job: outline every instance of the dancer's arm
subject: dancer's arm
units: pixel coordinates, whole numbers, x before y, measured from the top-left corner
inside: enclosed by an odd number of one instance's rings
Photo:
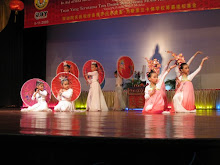
[[[36,95],[38,92],[37,91],[35,92],[34,93],[31,98],[31,100],[35,100],[36,99]],[[38,90],[38,89],[37,88],[37,90]]]
[[[176,77],[179,77],[180,75],[180,73],[179,66],[176,66],[175,69]]]
[[[149,86],[146,86],[145,89],[145,97],[144,95],[145,99],[151,98],[150,97],[149,90]]]
[[[72,89],[68,89],[68,90],[62,93],[62,96],[67,99],[70,99],[72,97],[73,91]]]
[[[92,71],[94,72],[88,72],[87,74],[91,76],[93,76],[97,74],[97,71]]]
[[[163,83],[165,78],[170,71],[171,70],[177,66],[175,65],[171,66],[169,69],[168,68],[165,72],[162,76],[157,84],[157,88],[160,89]]]
[[[61,96],[63,91],[63,89],[60,89],[58,95],[57,96],[57,100],[61,101],[59,100],[61,100]]]
[[[91,73],[89,72],[85,74],[86,80],[87,85],[92,83],[92,82],[88,77],[88,73]]]
[[[45,90],[43,91],[39,91],[39,94],[46,97],[47,95],[47,91]]]
[[[202,54],[202,52],[201,51],[197,51],[189,60],[187,63],[188,65],[189,66],[194,59],[198,54]]]
[[[206,58],[203,58],[200,65],[193,73],[188,76],[188,80],[192,81],[195,76],[199,73],[202,68],[205,61],[208,60],[208,57],[204,57]]]
[[[164,67],[160,75],[161,76],[165,73],[169,66],[172,61],[175,60],[174,57],[172,60],[171,58],[165,67]]]

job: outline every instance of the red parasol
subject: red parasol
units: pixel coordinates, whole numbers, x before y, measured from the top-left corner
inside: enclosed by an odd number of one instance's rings
[[[46,100],[48,103],[51,98],[51,90],[49,85],[44,81],[38,78],[34,78],[32,79],[31,79],[25,82],[22,87],[20,93],[22,101],[28,106],[32,106],[32,105],[36,104],[36,100],[32,100],[31,98],[34,92],[35,92],[36,84],[37,81],[40,81],[44,83],[44,88],[47,92],[48,94]]]
[[[59,94],[60,89],[62,89],[61,82],[61,77],[64,77],[68,79],[69,81],[69,86],[72,90],[73,88],[73,94],[71,100],[71,101],[75,101],[80,96],[81,90],[81,85],[79,80],[76,76],[71,73],[62,72],[58,74],[53,78],[53,80],[51,82],[51,86],[52,92],[55,98],[57,98],[58,92]]]
[[[76,64],[71,61],[64,61],[60,63],[57,68],[56,73],[57,74],[61,72],[64,72],[64,65],[68,64],[69,66],[70,64],[70,73],[74,74],[78,79],[79,77],[79,70]]]
[[[127,56],[122,56],[118,59],[117,64],[117,71],[120,76],[125,79],[127,79],[131,77],[133,75],[134,71],[134,64],[131,58]]]
[[[95,60],[89,60],[84,64],[83,69],[83,74],[85,79],[88,80],[86,78],[86,74],[89,72],[91,72],[91,66],[92,62],[96,62],[96,63],[98,66],[99,79],[99,83],[102,84],[103,80],[104,82],[105,74],[104,69],[100,62],[99,62]]]

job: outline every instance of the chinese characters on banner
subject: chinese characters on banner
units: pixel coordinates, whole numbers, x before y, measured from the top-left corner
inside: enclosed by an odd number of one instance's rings
[[[133,16],[137,16],[150,14],[163,13],[178,12],[199,10],[220,9],[220,0],[25,0],[25,22],[24,24],[25,28],[52,25],[85,21],[111,18]]]

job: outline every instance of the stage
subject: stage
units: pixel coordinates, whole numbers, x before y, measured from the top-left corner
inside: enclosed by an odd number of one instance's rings
[[[193,113],[187,114],[180,113],[176,114],[162,114],[144,115],[139,111],[120,111],[98,112],[74,112],[70,113],[62,112],[57,113],[51,112],[20,112],[18,109],[14,110],[2,109],[0,112],[0,138],[3,145],[4,158],[10,157],[12,152],[17,159],[19,158],[18,162],[36,164],[40,162],[44,162],[48,164],[57,163],[66,163],[70,161],[77,164],[142,164],[147,161],[156,164],[163,162],[171,164],[190,164],[191,160],[195,164],[215,164],[220,150],[220,111],[212,110],[198,110],[196,114]],[[25,160],[20,160],[21,156],[25,156]],[[10,159],[13,163],[16,159]]]

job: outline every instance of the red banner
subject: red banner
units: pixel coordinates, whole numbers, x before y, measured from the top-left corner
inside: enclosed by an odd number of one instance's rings
[[[220,9],[220,0],[25,0],[25,28],[51,25],[69,23],[84,21],[93,20],[121,17],[132,16],[138,16],[142,15],[163,13],[178,12],[199,10]]]

